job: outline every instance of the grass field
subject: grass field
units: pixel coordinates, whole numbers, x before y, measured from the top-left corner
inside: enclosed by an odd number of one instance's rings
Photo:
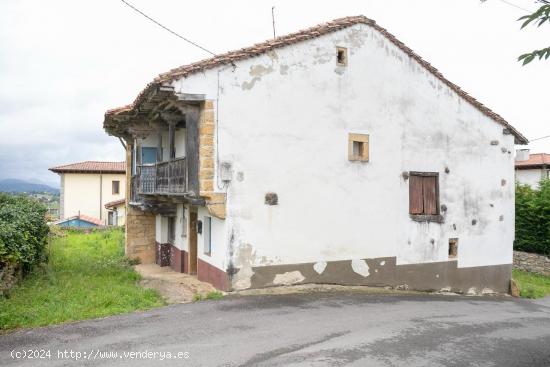
[[[123,249],[124,233],[120,229],[88,233],[68,232],[66,236],[53,239],[49,247],[49,262],[27,277],[17,286],[13,288],[7,298],[0,298],[0,329],[4,330],[22,327],[33,327],[85,319],[94,318],[140,310],[145,310],[165,304],[156,291],[141,288],[137,284],[139,277],[125,258]]]
[[[546,296],[550,296],[550,277],[548,277],[519,270],[513,269],[513,278],[517,283],[519,287],[520,291],[520,296],[524,298],[541,298]]]

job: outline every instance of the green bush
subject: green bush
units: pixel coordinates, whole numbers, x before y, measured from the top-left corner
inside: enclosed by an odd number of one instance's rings
[[[0,269],[8,265],[20,267],[25,274],[36,264],[43,260],[45,256],[45,250],[49,229],[45,221],[46,208],[38,202],[22,197],[17,197],[0,193]]]
[[[537,253],[546,255],[550,255],[550,180],[543,180],[540,184],[540,189],[533,189],[526,185],[516,184],[516,224],[514,248],[516,250]]]

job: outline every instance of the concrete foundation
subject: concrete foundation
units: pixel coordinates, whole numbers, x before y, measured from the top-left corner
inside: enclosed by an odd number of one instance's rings
[[[251,288],[258,288],[282,285],[316,283],[351,285],[388,286],[404,289],[427,291],[436,291],[443,290],[461,293],[477,294],[488,293],[509,293],[512,264],[462,268],[458,268],[456,261],[439,262],[416,264],[396,265],[396,257],[383,257],[385,258],[365,259],[283,265],[252,267]]]

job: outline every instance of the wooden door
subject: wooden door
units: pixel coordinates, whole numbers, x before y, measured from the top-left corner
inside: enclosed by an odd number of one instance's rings
[[[189,229],[189,265],[188,263],[189,274],[197,274],[197,223],[198,217],[196,212],[190,212]]]

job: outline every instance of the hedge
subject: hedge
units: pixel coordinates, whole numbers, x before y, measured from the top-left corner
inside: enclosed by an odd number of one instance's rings
[[[540,189],[533,189],[526,185],[516,184],[516,200],[515,209],[516,213],[515,228],[515,235],[514,250],[550,255],[550,180],[543,180],[540,184]]]
[[[31,270],[33,266],[43,260],[45,255],[45,250],[49,229],[46,223],[45,215],[47,211],[45,207],[34,200],[23,197],[18,197],[0,193],[0,269],[8,267],[15,267],[20,269],[25,273]]]

